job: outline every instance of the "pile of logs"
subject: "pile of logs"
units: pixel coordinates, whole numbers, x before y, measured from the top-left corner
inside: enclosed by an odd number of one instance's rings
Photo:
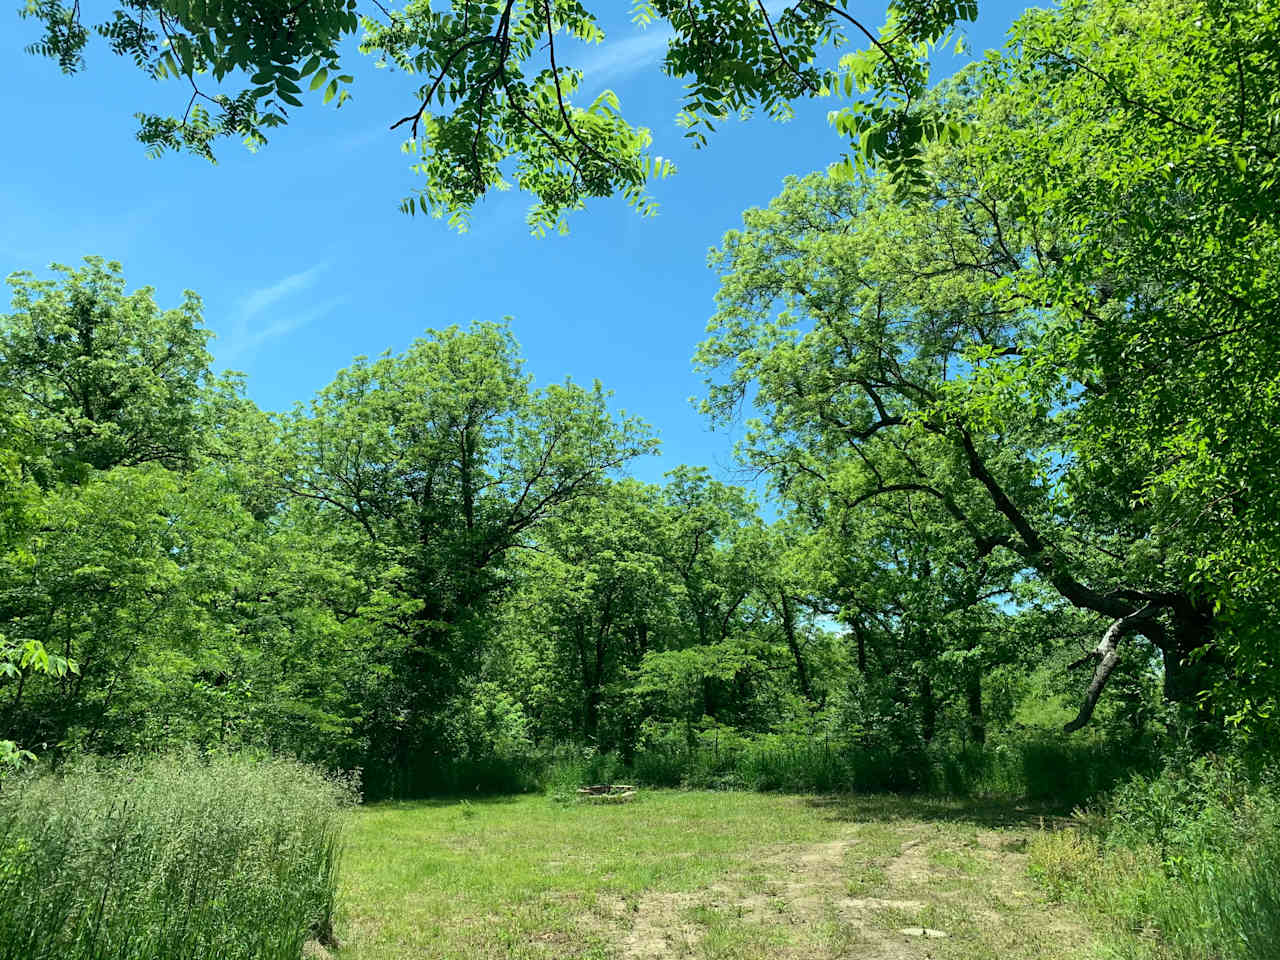
[[[607,784],[599,784],[579,788],[577,792],[580,800],[592,802],[626,802],[634,798],[638,794],[635,785]]]

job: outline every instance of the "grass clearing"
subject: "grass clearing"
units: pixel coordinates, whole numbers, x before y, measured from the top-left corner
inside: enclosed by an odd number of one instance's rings
[[[537,958],[623,960],[857,957],[861,960],[1068,960],[1096,955],[1088,933],[1068,905],[1045,902],[1028,877],[1024,848],[1038,828],[1037,818],[1012,810],[933,800],[886,797],[836,799],[723,792],[644,791],[634,803],[619,805],[556,803],[543,796],[382,804],[362,809],[353,823],[344,863],[338,936],[342,960]]]

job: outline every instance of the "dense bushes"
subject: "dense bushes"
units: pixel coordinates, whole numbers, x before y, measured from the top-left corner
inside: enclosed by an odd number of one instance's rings
[[[531,749],[523,753],[482,755],[471,757],[456,757],[434,754],[401,764],[372,759],[363,772],[364,793],[367,799],[374,801],[389,799],[414,799],[439,796],[456,796],[479,793],[493,795],[535,792],[544,788],[550,755],[543,751]]]
[[[433,756],[405,769],[379,766],[366,771],[366,794],[372,799],[484,793],[561,792],[586,783],[631,782],[652,787],[834,793],[887,791],[968,797],[997,797],[1024,800],[1065,811],[1087,802],[1136,773],[1152,770],[1158,754],[1150,743],[1120,745],[1101,736],[1072,739],[1030,733],[986,747],[910,744],[870,747],[855,740],[784,734],[747,736],[723,727],[695,733],[691,740],[681,736],[653,738],[636,748],[628,762],[620,754],[572,744],[456,759]]]
[[[1135,778],[1116,791],[1096,814],[1081,816],[1078,828],[1041,835],[1031,849],[1032,871],[1052,896],[1081,901],[1115,928],[1117,950],[1122,957],[1162,960],[1271,960],[1280,942],[1280,795],[1273,784],[1251,780],[1237,761],[1201,758],[1173,764],[1158,776]]]
[[[0,799],[0,960],[299,960],[306,939],[330,937],[343,811],[355,798],[351,784],[335,782],[307,767],[286,760],[198,759],[182,756],[114,763],[81,761],[56,773],[6,781]]]

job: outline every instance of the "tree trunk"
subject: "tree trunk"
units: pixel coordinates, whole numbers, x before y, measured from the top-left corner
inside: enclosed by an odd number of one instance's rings
[[[607,620],[602,622],[596,636],[593,677],[587,700],[587,714],[588,734],[598,742],[605,653],[605,633],[607,626]],[[606,606],[606,617],[608,611]]]
[[[921,710],[921,734],[925,743],[930,743],[935,736],[937,720],[937,704],[930,678],[926,676],[921,676],[919,690]]]
[[[857,665],[859,673],[863,675],[867,674],[867,656],[865,636],[861,623],[855,618],[851,623],[854,634],[856,643]]]
[[[1213,645],[1212,618],[1189,607],[1178,612],[1173,621],[1170,644],[1162,648],[1164,673],[1163,692],[1165,699],[1180,706],[1193,724],[1192,736],[1202,750],[1214,749],[1222,730],[1220,719],[1215,713],[1211,699],[1200,695],[1210,689],[1227,663],[1221,651]]]
[[[986,743],[986,730],[983,709],[981,675],[975,671],[968,679],[966,689],[968,712],[968,723],[970,736],[975,744],[981,745]]]
[[[790,598],[783,593],[779,599],[781,618],[785,638],[795,662],[798,684],[805,699],[809,701],[813,700],[810,678],[803,654],[796,635],[794,612]]]
[[[1222,655],[1211,648],[1206,649],[1212,640],[1211,617],[1201,613],[1188,604],[1185,609],[1178,610],[1173,620],[1168,643],[1162,647],[1164,674],[1163,692],[1166,699],[1179,704],[1189,704],[1197,701],[1201,692],[1209,685],[1213,669],[1222,665]]]
[[[599,718],[601,699],[601,691],[599,685],[593,684],[588,690],[585,702],[584,721],[585,732],[588,737],[594,740],[598,738]]]

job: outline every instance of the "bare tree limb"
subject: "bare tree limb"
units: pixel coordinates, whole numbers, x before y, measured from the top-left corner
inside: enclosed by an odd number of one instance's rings
[[[1153,607],[1147,606],[1133,613],[1113,621],[1104,634],[1092,656],[1098,656],[1099,660],[1077,716],[1063,726],[1064,733],[1071,733],[1084,727],[1092,717],[1098,700],[1112,673],[1119,662],[1119,645],[1125,636],[1138,630],[1151,615]]]

